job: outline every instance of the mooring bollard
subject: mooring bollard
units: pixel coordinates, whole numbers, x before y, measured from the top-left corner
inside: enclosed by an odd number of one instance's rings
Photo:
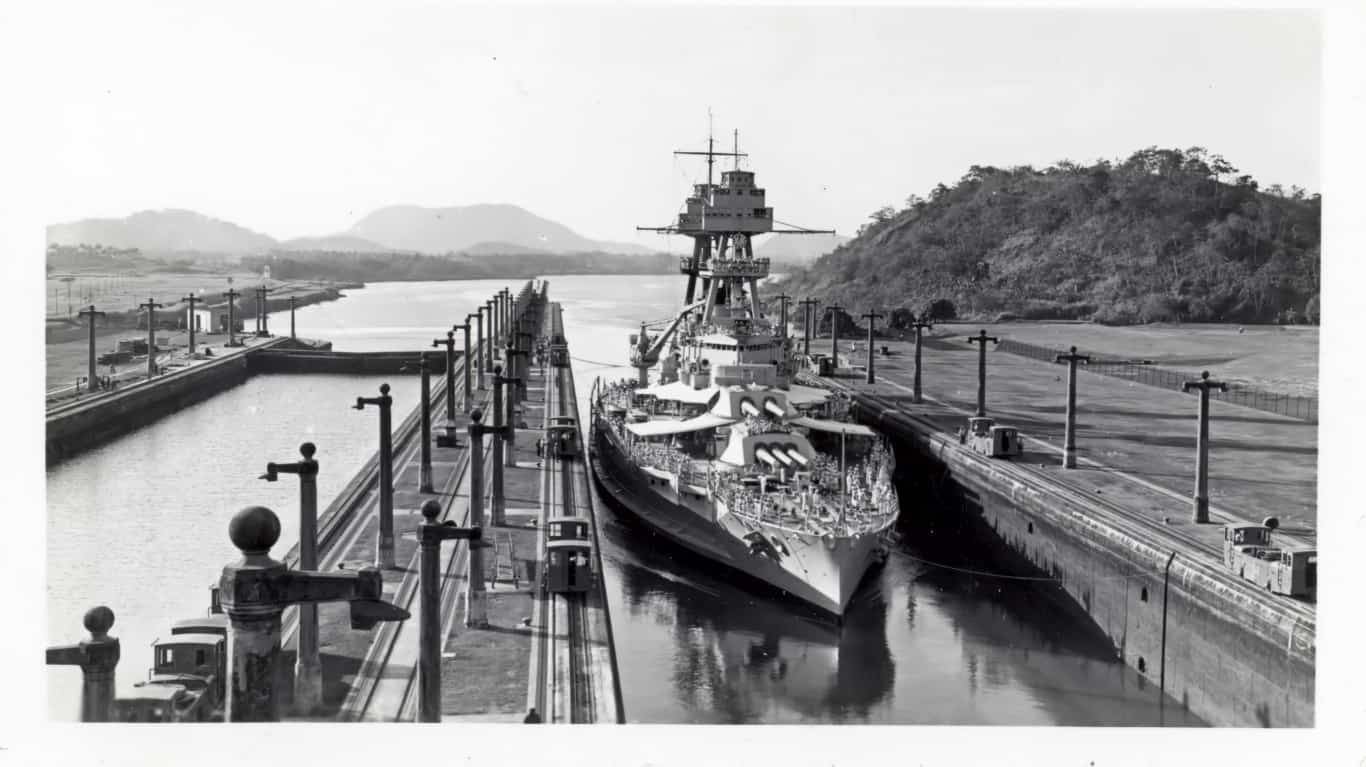
[[[106,316],[105,312],[97,311],[92,303],[88,308],[80,311],[77,316],[84,317],[89,317],[88,380],[87,390],[94,391],[98,386],[99,378],[97,373],[96,352],[96,317]],[[193,329],[191,329],[191,349],[193,349]]]
[[[915,343],[912,402],[918,404],[922,403],[921,384],[921,364],[922,330],[933,329],[933,324],[925,320],[925,316],[923,312],[918,317],[913,314],[911,327],[915,330]]]
[[[869,320],[867,344],[867,357],[866,384],[875,384],[874,359],[874,328],[876,320],[884,316],[870,309],[869,313],[866,313],[861,317]]]
[[[1193,522],[1203,524],[1209,522],[1208,479],[1209,425],[1209,394],[1211,389],[1217,389],[1222,392],[1227,391],[1227,384],[1210,380],[1208,371],[1202,371],[1200,380],[1183,382],[1183,392],[1199,391],[1197,439],[1197,461],[1194,500]]]
[[[471,553],[482,542],[481,529],[477,527],[461,528],[451,521],[440,523],[436,521],[441,512],[441,504],[434,499],[424,502],[420,510],[425,520],[418,532],[420,552],[419,657],[419,722],[439,722],[441,718],[440,652],[441,648],[440,582],[440,543],[445,540],[468,539]]]
[[[1077,362],[1089,365],[1090,355],[1077,354],[1077,346],[1071,346],[1069,354],[1061,354],[1055,355],[1055,363],[1068,362],[1067,399],[1066,412],[1063,467],[1069,469],[1076,468],[1075,421],[1076,399],[1076,380]]]
[[[155,337],[155,310],[164,306],[149,298],[148,302],[139,305],[139,308],[147,309],[148,335],[148,369],[147,376],[150,381],[157,375]]]
[[[304,442],[299,449],[303,460],[292,463],[268,463],[265,474],[261,478],[269,482],[276,482],[280,473],[297,474],[300,478],[300,517],[298,570],[309,571],[317,569],[317,477],[320,464],[313,458],[317,448],[312,442]],[[294,710],[303,715],[310,714],[320,706],[322,681],[317,608],[314,603],[303,603],[298,605],[298,643],[294,679]],[[217,601],[221,611],[221,596]]]
[[[228,291],[222,294],[227,300],[228,316],[228,333],[229,337],[226,346],[231,347],[239,345],[236,340],[235,331],[235,299],[242,294],[231,287]]]
[[[269,557],[269,550],[278,540],[281,527],[277,516],[268,508],[253,505],[238,512],[229,523],[229,538],[244,556],[240,561],[224,566],[219,584],[222,605],[228,616],[225,722],[279,721],[279,691],[276,686],[277,672],[282,657],[281,636],[281,615],[288,605],[340,601],[350,601],[352,629],[368,629],[378,621],[408,619],[408,611],[381,600],[383,590],[380,570],[372,568],[336,573],[286,569],[286,565]]]
[[[988,337],[984,329],[981,329],[978,336],[966,338],[968,342],[980,344],[979,349],[979,368],[976,416],[980,417],[985,415],[986,377],[986,345],[988,341],[994,344],[1000,343],[996,337]]]
[[[467,313],[464,323],[453,325],[453,330],[463,330],[464,344],[462,361],[463,379],[462,412],[468,414],[472,406],[471,375],[471,334],[472,326],[471,319],[475,316]]]
[[[392,399],[389,395],[390,387],[386,382],[379,387],[380,396],[375,398],[357,397],[354,409],[363,410],[366,405],[376,405],[379,409],[380,448],[379,471],[380,530],[377,540],[376,567],[391,568],[395,567],[394,552],[392,465],[392,448],[391,415]]]
[[[120,657],[120,644],[118,639],[107,635],[115,619],[113,611],[105,606],[97,606],[86,612],[82,623],[90,634],[90,638],[75,644],[46,647],[46,665],[78,665],[82,673],[80,720],[84,722],[108,722],[113,720],[113,703],[115,695],[115,670]]]

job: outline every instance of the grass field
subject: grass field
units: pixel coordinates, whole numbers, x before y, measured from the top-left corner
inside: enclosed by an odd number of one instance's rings
[[[1165,368],[1196,374],[1207,369],[1212,377],[1286,394],[1316,397],[1318,386],[1318,326],[1223,325],[1219,324],[1164,324],[1118,327],[1091,324],[1014,322],[980,325],[961,323],[937,326],[932,335],[938,336],[975,334],[978,328],[985,328],[989,335],[1035,345],[1064,349],[1075,344],[1080,351],[1100,352],[1123,358],[1150,361]]]
[[[243,272],[216,274],[194,273],[152,273],[143,275],[78,273],[70,284],[62,282],[60,276],[49,276],[46,281],[46,317],[50,319],[67,318],[93,302],[98,311],[121,312],[132,310],[152,296],[159,303],[170,304],[192,293],[200,294],[214,301],[221,301],[221,294],[229,289],[228,279],[232,277],[232,286],[240,291],[260,283],[260,275]],[[68,286],[70,290],[71,313],[68,314]]]

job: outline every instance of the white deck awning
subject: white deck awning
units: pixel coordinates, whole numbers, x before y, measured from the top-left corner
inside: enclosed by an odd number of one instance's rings
[[[821,431],[857,436],[870,437],[875,436],[875,432],[865,426],[859,424],[804,417],[797,417],[786,422],[789,424]]]
[[[651,386],[646,388],[636,390],[636,395],[648,395],[664,400],[677,401],[689,404],[707,404],[719,389],[715,386],[711,386],[698,390],[680,381],[675,381],[668,384]]]
[[[791,404],[798,407],[822,403],[832,397],[832,392],[824,389],[796,384],[792,384],[785,392],[788,400]]]
[[[696,417],[683,420],[668,420],[664,419],[648,421],[639,423],[628,423],[624,426],[636,436],[647,437],[692,432],[734,423],[734,420],[710,413],[705,413]]]

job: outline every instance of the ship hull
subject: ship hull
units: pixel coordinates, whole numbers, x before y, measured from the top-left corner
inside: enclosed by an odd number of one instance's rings
[[[709,519],[712,501],[705,498],[679,503],[677,488],[630,462],[602,423],[595,421],[590,451],[592,468],[600,489],[636,523],[694,554],[775,590],[781,595],[809,604],[838,619],[869,569],[881,560],[882,546],[878,535],[823,539],[815,536],[801,536],[766,526],[747,523],[716,502],[714,511],[717,521]]]

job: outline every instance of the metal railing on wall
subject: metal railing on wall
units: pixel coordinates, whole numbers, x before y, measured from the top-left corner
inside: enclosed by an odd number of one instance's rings
[[[1284,394],[1231,382],[1227,392],[1211,391],[1210,398],[1246,407],[1287,416],[1318,424],[1318,397]],[[1196,378],[1191,373],[1174,371],[1154,365],[1119,359],[1099,353],[1078,349],[1079,353],[1091,353],[1091,363],[1083,369],[1096,373],[1180,392],[1183,382]],[[1004,339],[997,345],[996,350],[1052,363],[1057,355],[1066,351]]]

